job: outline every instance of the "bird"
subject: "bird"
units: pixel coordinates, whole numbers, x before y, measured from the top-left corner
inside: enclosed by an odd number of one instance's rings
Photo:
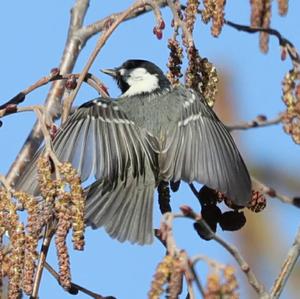
[[[87,224],[94,228],[104,227],[110,236],[122,242],[126,241],[143,245],[152,243],[154,234],[152,219],[153,215],[154,192],[160,182],[198,182],[223,193],[239,206],[246,206],[251,197],[251,182],[248,170],[234,141],[227,128],[218,118],[201,93],[181,85],[172,86],[162,70],[152,62],[140,59],[130,59],[118,67],[102,70],[102,72],[112,77],[116,82],[121,92],[118,98],[107,98],[99,97],[83,104],[71,114],[53,140],[53,149],[61,162],[69,161],[77,169],[82,182],[93,176],[96,180],[85,188],[85,219]],[[34,194],[38,192],[36,157],[23,176],[17,181],[16,188]]]

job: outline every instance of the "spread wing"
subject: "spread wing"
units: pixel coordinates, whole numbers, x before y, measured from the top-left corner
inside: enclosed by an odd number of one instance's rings
[[[190,90],[181,90],[179,96],[182,100],[182,106],[180,119],[172,132],[169,132],[165,150],[161,155],[161,175],[167,180],[176,182],[182,179],[187,182],[197,181],[206,185],[216,190],[223,192],[238,205],[246,205],[250,199],[251,189],[251,181],[247,169],[231,135],[222,122],[217,117],[211,108],[194,92]]]
[[[98,98],[79,107],[68,119],[53,141],[53,148],[60,162],[69,161],[78,171],[83,182],[94,175],[97,181],[86,189],[86,214],[87,222],[94,227],[104,226],[110,235],[122,241],[126,240],[142,244],[151,242],[153,233],[152,228],[152,206],[156,180],[155,176],[157,164],[157,154],[153,152],[150,145],[152,137],[147,132],[143,131],[132,122],[118,106],[118,104],[110,100]],[[15,188],[20,189],[34,194],[38,193],[36,162],[39,152]],[[113,223],[119,223],[116,228]],[[120,220],[125,221],[121,225]],[[144,217],[147,221],[143,222]]]
[[[154,154],[147,145],[146,139],[148,138],[147,133],[142,132],[119,108],[117,104],[109,100],[99,99],[85,103],[68,119],[66,124],[53,142],[53,146],[56,153],[61,161],[70,161],[79,172],[83,182],[91,176],[95,176],[97,180],[104,178],[109,181],[116,182],[118,178],[124,181],[129,172],[135,177],[143,177],[146,171],[153,172],[156,163]]]

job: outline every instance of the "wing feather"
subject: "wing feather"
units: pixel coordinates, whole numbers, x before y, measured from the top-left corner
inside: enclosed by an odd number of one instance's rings
[[[181,115],[173,132],[169,134],[166,147],[161,153],[159,158],[160,164],[160,175],[164,180],[177,182],[176,181],[183,180],[189,183],[197,181],[219,191],[223,192],[236,203],[240,205],[246,205],[250,199],[251,191],[251,181],[248,171],[230,133],[223,124],[217,117],[213,111],[200,96],[193,92],[182,88],[180,94],[182,101]]]
[[[153,150],[153,137],[146,131],[140,128],[124,114],[116,102],[100,98],[84,104],[73,113],[59,132],[53,141],[53,148],[59,160],[63,162],[68,161],[77,169],[83,182],[94,175],[96,180],[91,186],[86,189],[86,220],[94,227],[104,226],[108,233],[113,237],[121,241],[128,240],[132,242],[142,244],[149,243],[153,240],[152,220],[153,194],[156,186],[157,168],[157,154]],[[37,158],[44,149],[40,150],[29,167],[31,177],[23,177],[15,189],[26,191],[30,190],[34,194],[38,193],[37,172]]]

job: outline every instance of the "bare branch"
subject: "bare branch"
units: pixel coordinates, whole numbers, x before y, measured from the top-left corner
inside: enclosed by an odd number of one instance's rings
[[[280,115],[272,119],[268,120],[265,116],[261,115],[257,116],[254,120],[247,122],[242,122],[238,124],[229,125],[225,126],[231,131],[236,130],[245,130],[253,128],[258,128],[270,126],[277,124],[279,124],[282,120],[282,115],[284,114],[280,114]]]
[[[287,281],[295,265],[300,253],[300,228],[298,228],[298,231],[295,238],[294,242],[292,246],[289,250],[287,254],[286,258],[281,268],[281,270],[270,292],[271,296],[272,299],[276,299],[280,296]]]
[[[76,35],[81,41],[83,46],[86,41],[93,36],[98,33],[103,31],[107,26],[109,22],[109,21],[117,19],[122,13],[123,12],[119,12],[111,15],[107,17],[79,29],[76,34]],[[127,21],[135,18],[148,12],[152,11],[153,7],[149,6],[143,6],[129,14],[123,21]],[[164,0],[157,0],[156,2],[155,0],[155,5],[162,8],[166,6],[168,1]]]
[[[12,108],[14,104],[17,105],[24,101],[26,96],[33,91],[50,82],[60,80],[75,80],[79,78],[80,74],[65,74],[63,75],[59,74],[59,70],[55,69],[54,71],[51,71],[50,75],[43,77],[30,86],[19,93],[11,99],[5,103],[0,106],[0,117],[13,113],[13,109],[9,109],[6,111],[8,107]],[[108,96],[106,87],[99,79],[92,74],[88,73],[84,78],[84,82],[85,82],[96,90],[100,94],[104,97]],[[20,110],[15,112],[28,111],[28,110]],[[29,107],[34,107],[33,105]],[[73,83],[76,85],[76,82]],[[68,82],[64,83],[67,84]]]
[[[67,290],[70,294],[75,295],[80,291],[93,298],[98,299],[104,299],[107,297],[104,297],[99,294],[93,292],[75,283],[71,282],[71,286],[69,290]],[[48,271],[57,281],[60,285],[60,279],[59,274],[55,271],[53,267],[46,262],[45,263],[45,267]],[[108,298],[112,299],[115,298],[111,296]]]
[[[266,291],[263,285],[259,282],[254,273],[247,262],[246,261],[236,247],[228,243],[223,239],[211,231],[213,235],[213,239],[217,242],[229,252],[235,259],[239,265],[241,270],[244,272],[247,278],[249,283],[260,296],[260,298],[269,298],[269,296]],[[210,229],[208,225],[206,226]]]
[[[178,12],[174,3],[170,0],[167,1],[167,2],[172,12],[174,19],[174,27],[179,27],[182,29],[185,40],[188,47],[193,47],[194,45],[194,40],[192,34],[187,28],[186,24],[181,19],[178,14]]]
[[[41,249],[37,268],[34,281],[32,294],[29,299],[37,299],[38,297],[38,293],[41,279],[44,266],[51,241],[52,237],[53,237],[54,231],[48,224],[45,229],[43,242],[42,245]]]
[[[71,73],[81,49],[80,40],[76,36],[76,31],[81,28],[89,5],[89,0],[77,0],[71,11],[71,16],[67,41],[64,50],[59,69],[62,74]],[[31,132],[27,138],[22,148],[11,167],[7,175],[8,180],[12,185],[23,170],[30,159],[39,147],[43,136],[39,122],[36,122]],[[59,117],[59,113],[55,107],[59,106],[63,95],[65,86],[63,81],[55,81],[53,84],[49,92],[45,103],[47,111],[53,120]]]
[[[240,31],[245,31],[243,32],[251,33],[264,32],[274,36],[278,39],[280,46],[286,48],[294,66],[294,68],[296,68],[300,67],[300,56],[293,44],[287,39],[282,36],[280,32],[276,30],[271,28],[253,27],[248,26],[239,24],[226,20],[224,20],[224,23],[231,27],[236,29]]]

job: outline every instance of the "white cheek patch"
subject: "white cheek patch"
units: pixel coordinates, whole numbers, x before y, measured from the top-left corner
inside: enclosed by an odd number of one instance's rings
[[[146,93],[151,92],[158,88],[159,88],[159,80],[156,74],[150,74],[146,69],[142,68],[137,68],[132,71],[128,73],[127,82],[127,83],[130,87],[129,88],[122,96],[133,96],[142,93]]]

